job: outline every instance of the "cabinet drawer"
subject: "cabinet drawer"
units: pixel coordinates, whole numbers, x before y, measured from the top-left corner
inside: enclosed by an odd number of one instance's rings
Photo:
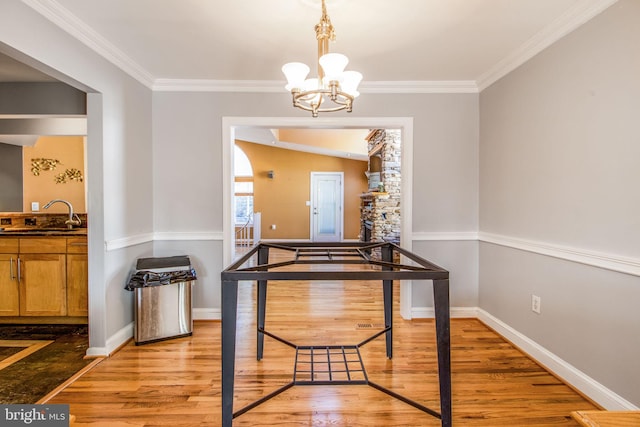
[[[72,238],[67,238],[66,248],[66,252],[72,254],[87,254],[87,237],[74,237]]]
[[[38,238],[34,237],[32,238],[21,238],[19,252],[22,253],[66,253],[66,238],[54,238],[56,237]]]
[[[18,252],[19,240],[20,239],[14,238],[9,238],[1,237],[0,240],[0,253],[14,253],[14,254]]]

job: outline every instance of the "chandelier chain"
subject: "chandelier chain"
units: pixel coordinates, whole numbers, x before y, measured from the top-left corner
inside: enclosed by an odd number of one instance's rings
[[[325,39],[332,41],[335,41],[336,37],[334,28],[328,15],[326,9],[325,1],[322,0],[322,14],[320,22],[315,26],[316,33],[316,37],[318,40]]]

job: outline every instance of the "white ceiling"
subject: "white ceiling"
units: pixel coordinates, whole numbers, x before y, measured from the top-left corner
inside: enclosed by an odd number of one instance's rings
[[[285,62],[300,61],[312,65],[316,58],[315,25],[321,16],[318,0],[22,0],[144,83],[153,88],[196,81],[219,85],[260,86],[282,89],[284,82],[280,69]],[[327,0],[327,11],[336,29],[337,39],[330,51],[344,53],[352,60],[347,68],[364,73],[362,92],[373,91],[389,87],[433,88],[439,86],[456,87],[469,91],[480,90],[617,1],[615,0]]]

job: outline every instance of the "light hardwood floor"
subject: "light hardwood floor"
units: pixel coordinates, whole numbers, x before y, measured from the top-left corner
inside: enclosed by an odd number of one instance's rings
[[[75,418],[74,426],[112,427],[129,426],[217,426],[221,424],[220,368],[221,364],[220,322],[195,322],[193,336],[137,346],[130,342],[115,354],[97,365],[51,399],[49,403],[68,403]],[[452,343],[453,419],[455,426],[579,426],[571,417],[571,412],[599,409],[543,369],[476,319],[452,319]],[[383,320],[380,283],[352,282],[347,286],[337,281],[322,283],[273,283],[269,285],[266,329],[298,345],[356,344],[368,337]],[[440,426],[439,420],[366,385],[344,386],[296,386],[235,419],[233,426]],[[367,373],[372,381],[433,409],[439,409],[434,327],[432,320],[404,321],[398,314],[396,301],[394,319],[394,358],[386,360],[383,336],[364,346],[361,351]],[[255,285],[240,283],[236,370],[235,411],[290,382],[293,374],[295,350],[267,337],[265,343],[265,358],[259,362],[255,360]]]

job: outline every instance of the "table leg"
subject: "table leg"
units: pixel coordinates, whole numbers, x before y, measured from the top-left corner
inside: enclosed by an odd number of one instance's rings
[[[443,280],[433,280],[434,298],[437,343],[439,383],[440,389],[441,423],[442,427],[452,427],[451,386],[450,323],[449,279]]]
[[[266,280],[259,280],[257,283],[257,360],[261,360],[263,358],[264,344],[264,335],[263,331],[265,326],[266,310],[267,282]],[[269,253],[269,247],[261,247],[258,251],[258,264],[263,265],[268,263]]]
[[[263,331],[265,326],[265,319],[266,315],[265,310],[266,306],[267,280],[262,280],[257,282],[257,360],[261,360],[263,358],[264,344],[264,335]]]
[[[392,347],[393,337],[392,339],[393,327],[392,301],[393,297],[393,280],[384,280],[383,283],[384,316],[385,318],[385,327],[390,329],[385,333],[386,343],[386,349],[387,357],[391,360],[393,351]]]
[[[383,280],[383,300],[384,308],[385,328],[389,328],[385,334],[386,342],[386,349],[387,357],[391,360],[393,352],[393,284],[393,280]],[[381,249],[381,254],[383,262],[393,263],[393,252],[390,246],[383,246]],[[383,270],[391,270],[391,267],[383,267]]]
[[[221,325],[222,339],[222,365],[221,369],[222,381],[221,391],[222,395],[222,427],[232,427],[233,415],[233,402],[235,367],[235,352],[238,292],[238,280],[223,280],[221,293],[222,299]]]

